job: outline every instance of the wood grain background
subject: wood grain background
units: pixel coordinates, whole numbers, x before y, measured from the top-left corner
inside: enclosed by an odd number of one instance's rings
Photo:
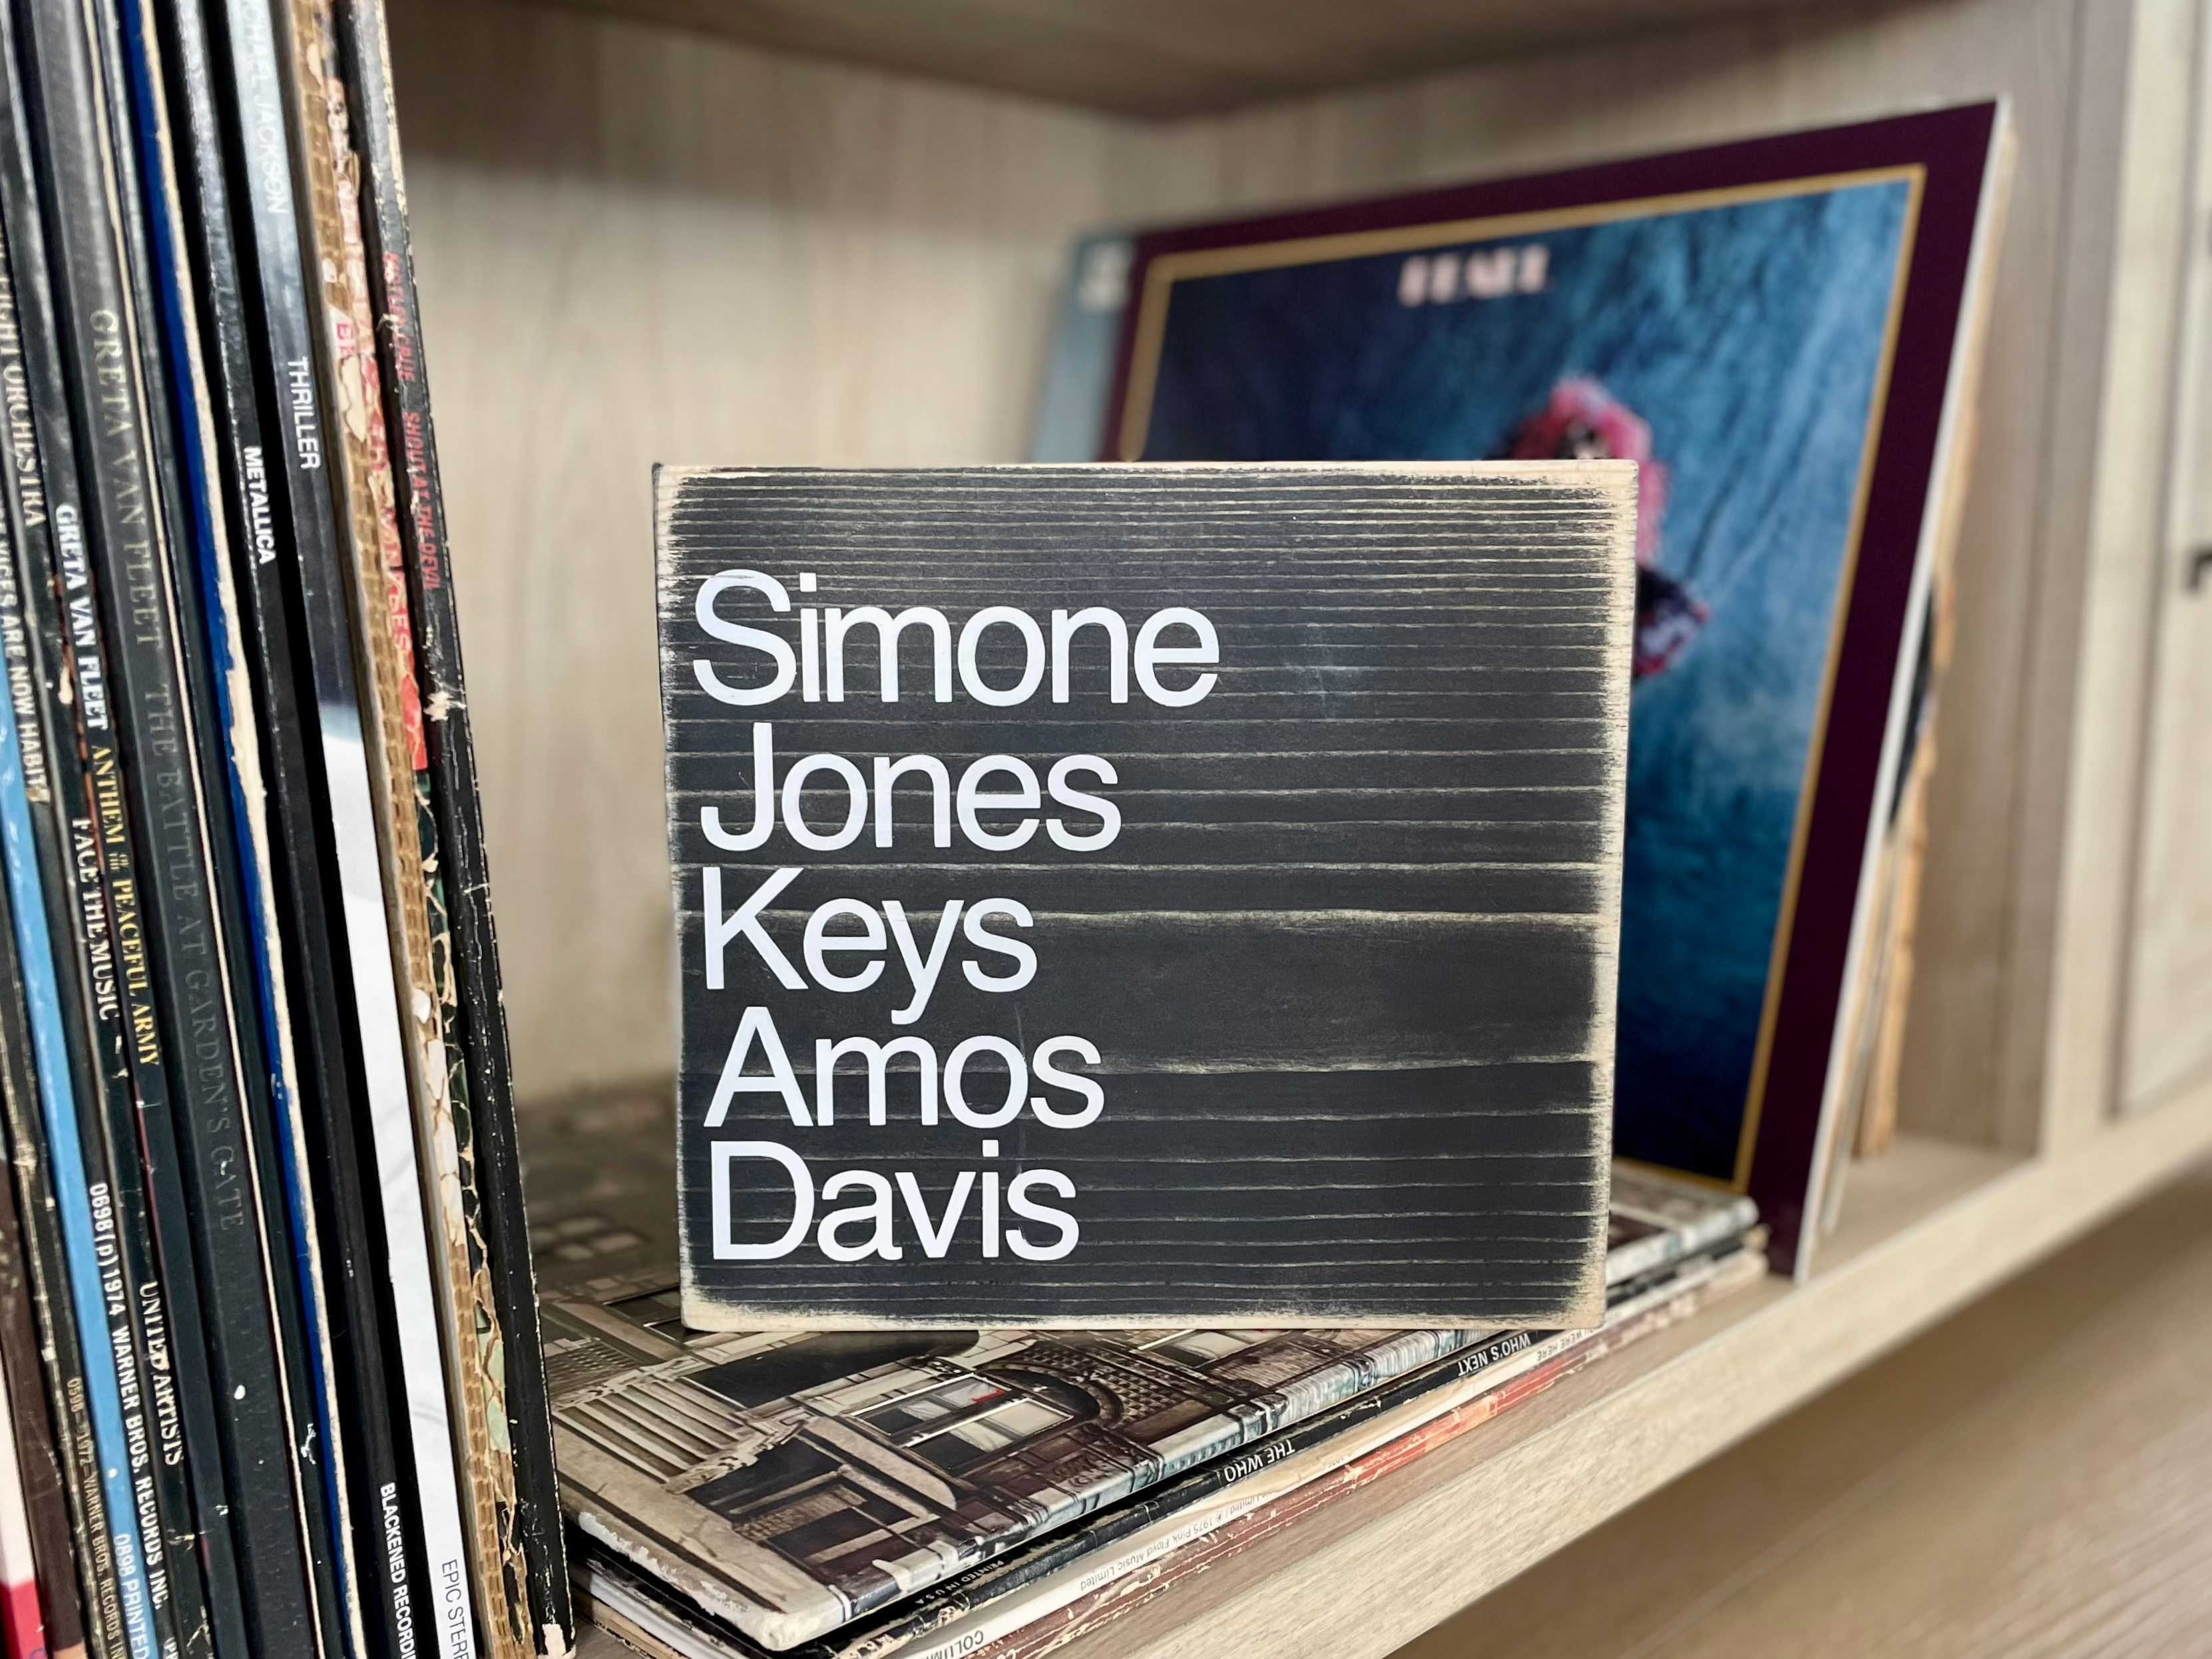
[[[1626,464],[1467,465],[665,474],[661,609],[684,1014],[679,1150],[686,1210],[687,1317],[701,1326],[861,1321],[1305,1323],[1567,1323],[1594,1310],[1602,1252],[1626,747],[1634,469]],[[695,661],[719,662],[730,682],[760,662],[708,638],[693,616],[701,581],[727,568],[819,576],[813,605],[937,606],[957,627],[982,606],[1115,609],[1134,627],[1163,606],[1195,606],[1219,632],[1219,682],[1188,708],[1106,699],[1097,633],[1079,646],[1070,702],[931,702],[927,635],[906,634],[898,704],[879,701],[873,633],[854,635],[846,701],[731,706],[700,689]],[[707,1195],[710,1143],[737,1137],[788,1145],[816,1171],[913,1169],[938,1210],[961,1169],[1060,1168],[1075,1181],[1083,1242],[1051,1266],[977,1255],[973,1208],[949,1256],[925,1258],[901,1209],[902,1260],[832,1263],[809,1243],[770,1262],[714,1261]],[[753,722],[772,721],[781,778],[801,755],[935,755],[955,772],[982,754],[1103,756],[1124,828],[1099,851],[1060,851],[1040,831],[1017,851],[932,845],[924,787],[902,786],[893,844],[809,852],[781,830],[757,852],[716,851],[698,828],[703,805],[732,827],[752,822]],[[1031,1047],[1064,1032],[1097,1044],[1107,1105],[1085,1128],[921,1126],[912,1069],[892,1074],[888,1123],[868,1124],[857,1063],[841,1073],[832,1125],[795,1129],[781,1095],[740,1095],[720,1130],[702,1126],[744,1008],[768,1008],[810,1100],[817,1039],[918,1034],[941,1057],[980,1032]],[[727,986],[706,984],[699,871],[717,865],[727,912],[779,867],[802,866],[769,922],[795,960],[806,913],[830,897],[900,900],[927,930],[952,899],[1011,898],[1034,912],[1035,981],[1012,994],[985,994],[949,964],[916,1024],[891,1022],[908,989],[894,953],[878,982],[854,994],[783,990],[747,944],[729,947]],[[739,1240],[773,1240],[792,1214],[787,1177],[758,1162],[741,1167]],[[1019,678],[1015,633],[988,631],[981,671],[1002,687]],[[754,595],[719,610],[798,641],[797,621]],[[806,800],[817,832],[842,822],[849,796],[832,783]],[[970,1076],[981,1101],[1003,1097],[1000,1071]]]

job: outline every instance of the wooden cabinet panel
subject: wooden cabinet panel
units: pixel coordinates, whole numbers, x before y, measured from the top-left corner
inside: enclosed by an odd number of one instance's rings
[[[2175,399],[2166,555],[2160,576],[2158,627],[2150,669],[2149,725],[2121,1080],[2122,1107],[2132,1110],[2156,1102],[2212,1067],[2212,124],[2203,104],[2207,75],[2212,73],[2212,41],[2201,52],[2191,239]]]

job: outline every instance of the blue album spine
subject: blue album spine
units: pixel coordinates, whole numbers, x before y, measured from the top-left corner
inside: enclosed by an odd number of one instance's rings
[[[1086,463],[1100,458],[1125,311],[1133,242],[1129,235],[1116,233],[1085,236],[1072,250],[1068,282],[1061,299],[1035,415],[1028,459],[1039,463]]]
[[[79,1135],[42,889],[33,848],[28,802],[14,713],[0,699],[0,843],[30,1020],[40,1107],[46,1125],[75,1311],[80,1329],[97,1333],[110,1329],[100,1262],[114,1256],[112,1238],[103,1242],[94,1213],[92,1182]],[[116,1369],[112,1353],[96,1340],[83,1344],[84,1366],[125,1633],[132,1659],[150,1659],[155,1650]]]
[[[64,1465],[80,1606],[97,1656],[125,1652],[100,1476],[100,1460],[89,1416],[82,1338],[72,1305],[52,1165],[41,1123],[29,1014],[11,912],[5,921],[7,975],[14,985],[13,1013],[0,1019],[15,1026],[4,1098],[25,1244],[30,1263],[58,1452]],[[5,641],[9,699],[21,736],[42,740],[41,709],[47,682],[41,672],[25,585],[49,565],[50,516],[38,460],[38,443],[14,283],[8,274],[6,238],[0,234],[0,409],[4,409],[7,441],[0,449],[0,484],[9,542],[8,560],[0,560],[0,641]],[[43,740],[36,749],[18,745],[30,805],[52,807],[59,760]],[[70,1645],[49,1630],[49,1640],[58,1656]]]

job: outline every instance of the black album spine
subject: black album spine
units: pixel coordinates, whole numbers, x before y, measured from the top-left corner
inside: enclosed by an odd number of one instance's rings
[[[264,433],[283,419],[261,402],[272,381],[243,286],[240,246],[252,247],[250,193],[233,203],[233,167],[216,86],[237,84],[198,0],[162,8],[182,154],[179,172],[205,341],[207,401],[224,501],[228,515],[228,558],[204,560],[202,588],[218,687],[227,685],[237,848],[259,926],[249,929],[279,1122],[275,1126],[295,1235],[302,1239],[301,1290],[308,1320],[305,1347],[326,1434],[322,1455],[331,1560],[343,1579],[343,1624],[356,1651],[397,1656],[410,1650],[420,1553],[407,1479],[398,1460],[386,1377],[390,1314],[379,1295],[381,1244],[363,1190],[356,1135],[357,1083],[340,1002],[345,983],[343,959],[307,946],[331,937],[324,816],[309,750],[280,549],[295,541],[282,457],[268,453]]]
[[[213,1652],[209,1586],[218,1617],[240,1612],[234,1559],[226,1528],[202,1534],[186,1456],[186,1416],[211,1421],[212,1410],[160,1031],[150,1005],[146,923],[123,799],[124,773],[112,717],[102,723],[80,699],[76,729],[84,748],[100,869],[96,887],[79,890],[95,1009],[101,1020],[105,1148],[118,1275],[109,1301],[130,1325],[132,1341],[115,1342],[125,1417],[140,1420],[131,1438],[131,1475],[154,1627],[163,1653],[191,1659]],[[114,568],[150,542],[155,511],[146,468],[130,298],[122,281],[107,112],[83,13],[66,0],[28,0],[28,84],[62,359],[83,474],[87,553]],[[73,562],[64,548],[64,582],[72,598],[87,591],[90,560]],[[221,1515],[219,1463],[204,1473]],[[73,637],[82,686],[88,640]],[[89,611],[72,620],[97,635]]]
[[[299,1639],[296,1522],[286,1488],[291,1443],[270,1353],[269,1277],[254,1207],[254,1149],[245,1135],[233,1014],[212,904],[190,705],[179,682],[174,598],[167,580],[169,547],[184,518],[173,437],[160,402],[159,332],[133,145],[134,121],[113,11],[100,5],[33,8],[53,232],[74,407],[85,442],[93,596],[114,699],[111,730],[86,735],[143,1164],[143,1188],[122,1179],[128,1160],[119,1122],[110,1140],[119,1214],[155,1428],[155,1510],[163,1525],[169,1614],[180,1655],[251,1653],[250,1585],[271,1601],[278,1627]],[[239,1474],[278,1498],[232,1492]]]
[[[425,1256],[426,1225],[409,1141],[380,1134],[404,1083],[372,832],[365,819],[366,772],[342,596],[331,576],[343,570],[315,365],[318,306],[303,267],[278,42],[268,0],[213,0],[210,49],[227,156],[237,179],[238,283],[257,399],[236,406],[261,411],[258,436],[239,455],[249,502],[265,495],[270,534],[241,548],[240,593],[249,624],[269,765],[280,897],[291,936],[316,942],[317,960],[290,965],[321,1212],[337,1234],[333,1309],[354,1468],[361,1559],[369,1563],[371,1642],[385,1655],[405,1655],[426,1641],[449,1656],[470,1650],[465,1615],[456,1632],[441,1590],[461,1560],[452,1448],[436,1347],[423,1352],[436,1316]],[[181,38],[200,28],[201,0],[180,0],[172,11]],[[396,1161],[390,1179],[376,1180],[379,1148],[388,1145]],[[436,1591],[429,1569],[433,1536],[440,1541]]]
[[[365,162],[362,214],[398,511],[407,572],[443,876],[461,1052],[466,1066],[477,1168],[499,1319],[505,1336],[507,1410],[516,1466],[517,1528],[528,1564],[531,1609],[541,1654],[564,1654],[574,1641],[574,1615],[565,1558],[537,1299],[512,1093],[512,1073],[477,775],[412,260],[382,0],[337,0],[340,35]]]
[[[60,1251],[35,1130],[16,1107],[37,1098],[27,1007],[5,886],[0,882],[0,1088],[9,1105],[0,1115],[0,1135],[15,1178],[0,1193],[0,1373],[3,1375],[48,1659],[81,1659],[87,1644],[75,1549],[83,1492],[97,1469],[68,1468],[74,1449],[89,1450],[88,1426],[83,1421],[82,1365],[64,1292],[54,1279]],[[17,672],[21,624],[6,557],[0,555],[0,633],[7,635],[9,694],[20,732],[31,699],[27,675]]]
[[[142,329],[149,433],[169,535],[133,609],[139,681],[155,705],[175,710],[174,740],[155,756],[161,770],[150,778],[140,756],[133,778],[140,833],[153,863],[160,978],[185,1135],[215,1377],[226,1403],[223,1444],[254,1652],[276,1646],[343,1652],[339,1565],[350,1565],[350,1541],[332,1519],[334,1483],[325,1481],[326,1449],[335,1452],[340,1427],[314,1387],[323,1371],[301,1287],[315,1285],[313,1230],[295,1235],[273,1097],[288,1092],[270,1063],[243,888],[255,849],[239,834],[237,768],[254,775],[249,704],[241,730],[212,663],[224,615],[203,602],[200,572],[226,566],[228,523],[217,496],[210,394],[192,290],[184,266],[182,209],[159,45],[140,0],[100,1],[98,14],[117,130],[136,135],[136,151],[117,156],[127,201],[144,203],[143,216],[125,215],[125,244]]]

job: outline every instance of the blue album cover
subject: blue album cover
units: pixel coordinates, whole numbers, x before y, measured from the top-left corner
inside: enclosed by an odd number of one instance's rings
[[[1159,253],[1144,270],[1115,446],[1123,459],[1261,461],[1613,457],[1643,463],[1618,1045],[1616,1152],[1741,1187],[1748,1172],[1796,875],[1912,238],[1919,171],[1891,169],[1513,216]]]
[[[1032,428],[1029,460],[1039,463],[1088,462],[1098,455],[1107,413],[1105,393],[1111,381],[1127,300],[1127,278],[1133,249],[1128,235],[1109,232],[1082,238],[1073,251],[1068,283],[1056,310],[1048,365]]]

